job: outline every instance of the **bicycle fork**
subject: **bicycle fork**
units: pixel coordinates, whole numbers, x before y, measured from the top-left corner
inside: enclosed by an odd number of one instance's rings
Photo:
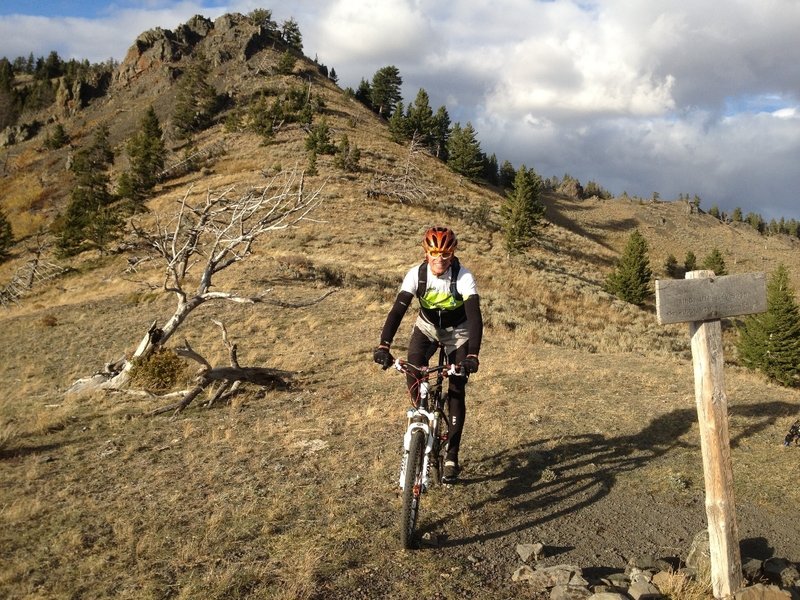
[[[409,409],[407,413],[408,422],[408,426],[404,436],[403,445],[404,449],[400,467],[399,482],[400,490],[404,489],[405,483],[405,478],[411,439],[413,434],[417,430],[422,430],[425,435],[426,442],[421,472],[420,493],[427,491],[429,482],[430,459],[434,441],[434,433],[431,429],[431,423],[435,423],[435,415],[421,408],[416,409]]]

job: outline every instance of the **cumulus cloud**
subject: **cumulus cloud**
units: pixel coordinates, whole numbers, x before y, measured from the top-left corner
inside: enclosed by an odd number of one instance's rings
[[[656,190],[665,200],[684,193],[701,195],[703,205],[757,212],[766,217],[799,217],[794,196],[800,177],[795,165],[800,157],[800,66],[794,58],[800,49],[800,4],[793,0],[768,0],[720,5],[716,0],[681,0],[633,3],[628,0],[458,0],[445,3],[434,0],[275,0],[269,5],[277,22],[293,16],[301,26],[305,53],[336,69],[341,85],[355,87],[385,65],[395,65],[403,76],[403,98],[410,103],[422,87],[428,92],[433,107],[446,106],[453,121],[473,122],[484,151],[518,165],[523,163],[545,176],[570,174],[584,181],[594,180],[613,192],[649,196]],[[99,16],[67,19],[0,17],[0,56],[43,55],[55,48],[62,56],[98,60],[121,57],[139,33],[154,26],[173,28],[197,13],[213,19],[225,12],[248,12],[261,6],[256,0],[217,2],[152,0],[147,4],[110,4]]]

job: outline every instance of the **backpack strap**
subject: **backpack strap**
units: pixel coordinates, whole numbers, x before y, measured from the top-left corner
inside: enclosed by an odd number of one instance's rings
[[[450,293],[459,302],[463,301],[463,295],[458,292],[457,287],[457,280],[460,268],[460,264],[457,258],[454,256],[450,266],[451,272]],[[421,298],[427,289],[427,262],[423,260],[418,269],[418,274],[417,297]]]

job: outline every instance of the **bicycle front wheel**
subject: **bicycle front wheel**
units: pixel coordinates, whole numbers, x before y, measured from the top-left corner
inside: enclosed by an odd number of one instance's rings
[[[403,502],[401,518],[401,531],[400,536],[402,546],[407,549],[411,548],[419,510],[423,475],[422,471],[425,446],[425,434],[423,430],[417,429],[412,433],[405,468],[405,476],[403,492]]]

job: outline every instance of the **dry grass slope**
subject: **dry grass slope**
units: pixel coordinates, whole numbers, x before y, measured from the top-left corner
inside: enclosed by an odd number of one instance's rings
[[[409,206],[366,196],[373,177],[402,168],[408,150],[390,141],[385,124],[326,80],[312,77],[337,140],[344,132],[362,151],[361,172],[345,175],[320,156],[319,175],[307,178],[308,189],[324,186],[325,202],[302,228],[273,233],[244,264],[224,272],[216,287],[288,301],[308,300],[335,289],[323,302],[304,309],[211,303],[195,311],[181,335],[213,362],[225,362],[228,354],[211,319],[224,320],[244,365],[269,366],[297,373],[290,390],[250,388],[225,406],[193,406],[175,418],[143,416],[165,400],[121,393],[83,397],[65,396],[65,387],[133,348],[154,318],[163,321],[173,310],[173,299],[157,291],[164,271],[155,261],[142,263],[134,275],[124,273],[130,253],[78,257],[71,273],[34,289],[20,304],[1,312],[0,378],[7,384],[0,406],[0,590],[6,598],[506,598],[526,591],[511,581],[517,542],[544,541],[550,553],[545,563],[571,562],[599,571],[621,567],[634,555],[685,556],[694,533],[704,526],[703,479],[686,327],[657,325],[653,309],[628,306],[601,292],[602,282],[634,226],[644,231],[656,272],[670,252],[680,260],[690,248],[699,258],[716,246],[723,251],[731,273],[768,269],[783,261],[799,281],[796,243],[720,224],[703,215],[685,215],[681,204],[548,198],[548,224],[529,253],[511,260],[502,252],[498,192],[460,179],[430,157],[415,159],[432,196]],[[460,233],[462,259],[478,276],[486,324],[481,369],[470,384],[464,454],[465,484],[424,497],[422,527],[440,538],[440,546],[409,553],[398,550],[396,478],[405,405],[401,380],[370,363],[371,350],[404,271],[421,258],[417,238],[432,223],[447,223]],[[727,382],[740,535],[752,553],[769,546],[775,554],[798,562],[796,509],[800,500],[797,451],[779,445],[800,404],[798,391],[777,387],[738,367],[726,328]],[[165,183],[149,204],[154,213],[170,214],[184,193],[199,199],[210,189],[260,187],[278,170],[305,166],[304,131],[288,126],[266,147],[255,135],[226,132],[220,123],[196,139],[198,148],[223,143],[225,151],[199,171]],[[158,88],[158,113],[165,118],[172,88],[143,79],[74,117],[69,128],[81,137],[113,116],[116,144],[123,140]],[[21,223],[35,203],[24,191],[33,172],[48,190],[62,179],[66,154],[39,154],[36,140],[9,151],[9,175],[0,181],[1,196],[14,199],[9,211]],[[244,93],[266,83],[244,65],[229,64],[217,84]],[[49,219],[64,196],[63,190],[35,212],[35,218]],[[0,272],[5,278],[25,260],[23,248]],[[402,353],[411,317],[396,340]],[[274,78],[268,85],[290,85],[292,78]],[[489,220],[476,218],[487,204]]]

